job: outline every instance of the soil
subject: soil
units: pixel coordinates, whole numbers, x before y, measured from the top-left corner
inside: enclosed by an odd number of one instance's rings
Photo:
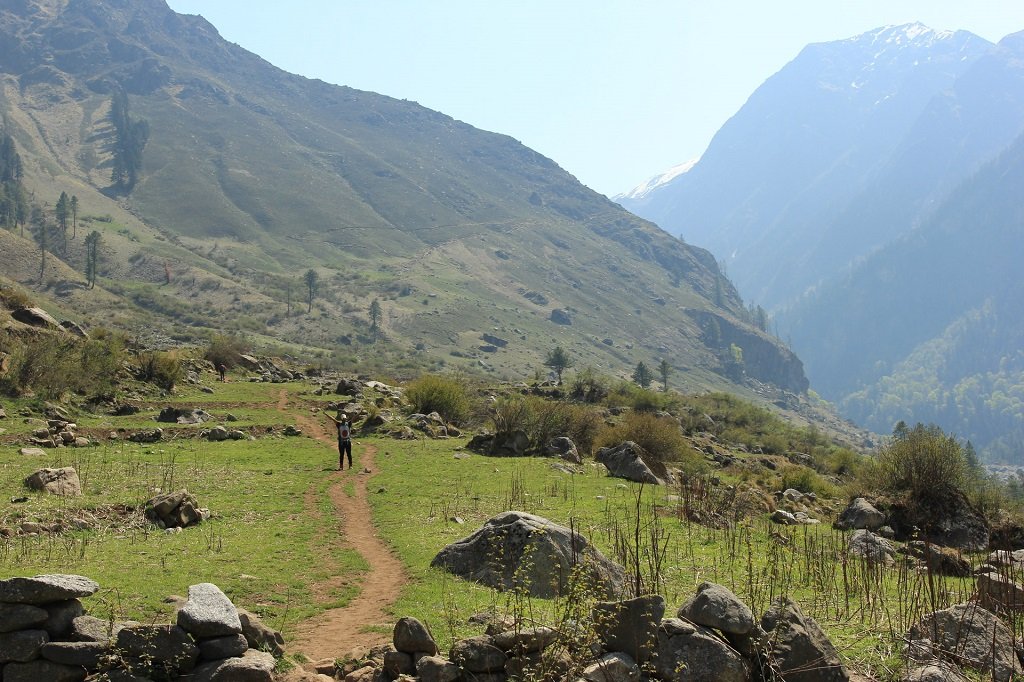
[[[326,611],[313,619],[298,624],[288,642],[288,648],[292,653],[301,652],[312,660],[339,657],[357,647],[368,647],[389,642],[394,619],[390,609],[408,579],[403,565],[376,533],[367,494],[367,488],[375,467],[376,446],[354,442],[353,458],[357,468],[329,473],[332,480],[328,493],[338,520],[337,532],[332,537],[318,538],[320,544],[317,553],[329,561],[332,547],[348,547],[359,553],[368,565],[368,570],[357,577],[359,593],[346,607]],[[332,450],[332,463],[337,454],[335,438],[326,425],[307,415],[297,414],[296,420],[299,427]],[[324,584],[313,586],[314,595],[321,596],[350,580],[350,576],[338,576]],[[316,509],[315,491],[309,491],[306,500],[307,509]],[[277,407],[283,411],[287,409],[287,400],[283,391]],[[350,482],[354,484],[354,495],[346,494],[345,488]]]

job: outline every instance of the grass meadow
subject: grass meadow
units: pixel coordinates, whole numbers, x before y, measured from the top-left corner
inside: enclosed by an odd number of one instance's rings
[[[16,528],[24,521],[90,520],[90,529],[0,538],[0,576],[63,572],[84,574],[98,581],[103,589],[86,603],[93,615],[160,622],[169,618],[168,594],[184,594],[191,583],[214,582],[239,605],[255,611],[286,635],[299,622],[323,610],[346,604],[356,593],[365,562],[345,546],[326,493],[336,455],[330,447],[307,437],[276,436],[298,413],[307,415],[326,399],[310,395],[311,385],[297,382],[283,385],[232,383],[215,385],[213,396],[188,389],[172,399],[147,402],[139,414],[126,417],[83,415],[78,424],[103,443],[97,447],[48,450],[43,458],[18,455],[19,435],[32,428],[19,418],[19,403],[8,404],[0,457],[1,527]],[[377,447],[376,466],[367,489],[378,531],[407,567],[411,579],[394,606],[394,616],[413,615],[428,623],[444,649],[457,637],[479,633],[481,626],[467,623],[469,615],[487,610],[552,624],[585,607],[585,601],[532,599],[471,584],[428,566],[443,545],[470,534],[492,515],[515,508],[578,528],[600,550],[625,566],[640,589],[665,595],[671,615],[706,579],[727,585],[759,615],[778,596],[789,595],[816,618],[847,658],[884,679],[896,675],[904,632],[921,614],[970,598],[973,580],[936,577],[903,561],[885,569],[848,555],[845,535],[832,529],[827,518],[821,525],[788,527],[770,525],[765,514],[735,520],[723,529],[712,529],[687,520],[690,510],[730,515],[739,506],[735,494],[741,484],[725,470],[681,486],[643,487],[612,478],[592,462],[568,470],[545,458],[490,458],[464,451],[465,439],[401,441],[373,438],[357,438],[355,459],[368,444]],[[200,426],[171,428],[163,442],[148,445],[106,439],[110,430],[156,427],[152,416],[169,403],[203,406],[221,421],[229,411],[240,421],[225,424],[258,433],[258,439],[215,443],[184,436]],[[156,493],[184,487],[214,513],[209,521],[177,533],[158,530],[142,521],[141,505]],[[73,466],[81,473],[84,495],[72,500],[30,493],[21,484],[26,475],[43,466]]]

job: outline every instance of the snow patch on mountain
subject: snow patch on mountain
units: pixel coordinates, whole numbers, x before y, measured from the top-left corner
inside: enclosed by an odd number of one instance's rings
[[[677,177],[687,172],[693,168],[699,160],[699,156],[698,158],[676,165],[664,172],[651,178],[627,192],[612,197],[613,201],[618,201],[622,199],[642,199],[657,189],[667,184]]]

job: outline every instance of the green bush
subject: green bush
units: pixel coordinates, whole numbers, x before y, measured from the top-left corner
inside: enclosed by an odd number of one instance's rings
[[[834,487],[829,484],[817,473],[812,469],[801,466],[793,466],[784,468],[781,474],[781,486],[783,490],[792,488],[804,493],[815,493],[819,495],[831,495]]]
[[[603,424],[599,413],[591,407],[533,396],[512,395],[500,398],[494,405],[490,417],[496,433],[509,433],[518,429],[527,434],[532,448],[541,450],[555,437],[566,436],[573,440],[582,455],[591,454],[596,436]]]
[[[427,414],[435,411],[448,421],[457,424],[463,422],[470,413],[471,403],[464,383],[455,377],[425,374],[411,382],[406,389],[406,397],[415,412]]]
[[[678,423],[673,419],[644,412],[629,412],[618,425],[605,428],[599,435],[596,442],[596,447],[609,447],[618,445],[624,441],[633,441],[645,450],[652,463],[680,463],[686,466],[696,466],[701,457],[683,436]]]
[[[204,353],[204,358],[212,363],[216,369],[222,364],[229,369],[237,366],[241,355],[248,353],[251,347],[246,339],[232,334],[216,334],[211,339]]]
[[[4,334],[0,339],[0,347],[10,354],[8,370],[0,379],[0,391],[9,395],[16,395],[30,391],[49,399],[57,398],[68,391],[84,395],[106,395],[113,389],[123,356],[123,342],[121,337],[98,330],[93,339],[85,340],[61,334],[40,334],[28,339],[20,339]]]
[[[499,398],[494,404],[490,418],[496,433],[507,434],[516,431],[526,431],[529,420],[529,408],[524,398],[518,394]]]
[[[171,390],[181,379],[184,373],[179,356],[176,352],[147,351],[140,354],[136,361],[137,377],[141,380],[152,383],[166,390]]]
[[[880,488],[890,492],[906,494],[912,499],[920,501],[940,501],[953,492],[965,492],[969,482],[969,468],[961,445],[954,437],[946,435],[938,426],[917,424],[912,430],[898,429],[891,442],[880,450],[875,470]]]
[[[587,367],[575,375],[570,385],[568,393],[572,399],[588,403],[597,403],[603,400],[608,394],[608,388],[603,378],[596,374],[592,368]]]

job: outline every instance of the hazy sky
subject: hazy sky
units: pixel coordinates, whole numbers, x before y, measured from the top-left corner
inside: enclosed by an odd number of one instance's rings
[[[292,0],[286,3],[245,0],[167,0],[174,11],[203,15],[227,38],[292,73],[415,101],[483,129],[507,134],[550,157],[590,187],[610,195],[627,190],[671,166],[701,155],[717,129],[738,110],[756,87],[796,56],[805,44],[847,38],[880,26],[920,21],[935,29],[966,29],[994,42],[1024,28],[1024,0],[515,0]]]

